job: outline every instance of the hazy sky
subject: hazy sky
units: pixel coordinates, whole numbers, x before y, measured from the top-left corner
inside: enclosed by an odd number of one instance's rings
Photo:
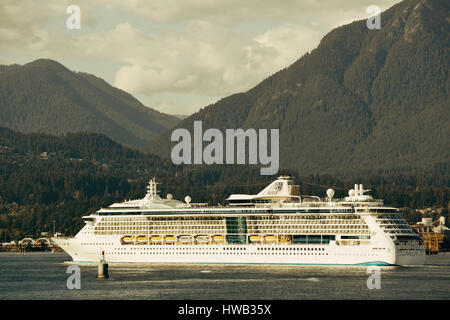
[[[241,0],[206,1],[200,0],[0,0],[0,64],[24,64],[39,58],[48,58],[56,60],[73,70],[91,73],[132,94],[149,107],[171,114],[189,114],[232,93],[247,91],[269,75],[291,64],[302,55],[316,47],[322,37],[334,27],[369,17],[366,10],[369,5],[378,5],[383,11],[399,1],[395,0],[299,0],[295,1]],[[67,6],[77,4],[81,10],[81,30],[70,30],[65,26],[70,14],[66,13]]]

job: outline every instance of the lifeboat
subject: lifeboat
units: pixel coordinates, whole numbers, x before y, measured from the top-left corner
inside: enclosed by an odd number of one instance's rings
[[[158,235],[154,235],[150,237],[151,244],[152,243],[160,243],[162,241],[162,237]]]
[[[278,239],[280,243],[290,243],[291,241],[290,236],[286,235],[279,236],[279,239]]]
[[[176,237],[171,235],[166,235],[164,238],[164,242],[167,244],[172,244],[176,243]]]
[[[212,238],[212,240],[216,243],[224,243],[225,241],[225,237],[222,235],[214,235]]]
[[[210,236],[206,235],[198,235],[196,238],[196,242],[200,244],[209,244],[211,240]]]
[[[192,236],[188,235],[184,235],[179,237],[179,242],[183,244],[192,244]]]
[[[137,236],[136,239],[137,243],[142,244],[147,244],[148,242],[148,238],[145,236]]]
[[[126,235],[128,236],[123,236],[120,241],[121,241],[122,244],[130,244],[134,243],[134,239],[135,240],[133,236],[130,236]]]
[[[272,243],[277,241],[277,237],[274,235],[265,235],[264,237],[264,241],[267,243]]]
[[[257,235],[251,235],[249,238],[250,242],[261,242],[261,238],[262,240],[261,236]]]

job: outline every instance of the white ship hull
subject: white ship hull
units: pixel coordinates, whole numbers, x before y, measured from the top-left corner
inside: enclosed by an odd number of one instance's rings
[[[303,265],[423,265],[426,259],[425,252],[419,248],[405,248],[400,251],[392,245],[383,250],[375,249],[368,246],[346,247],[333,244],[325,245],[287,245],[283,244],[257,245],[130,245],[123,246],[117,239],[96,239],[105,245],[93,245],[83,246],[77,238],[67,239],[61,239],[55,238],[51,239],[71,256],[74,262],[81,263],[97,263],[102,257],[102,252],[106,261],[110,263],[190,263],[213,264],[280,264]]]

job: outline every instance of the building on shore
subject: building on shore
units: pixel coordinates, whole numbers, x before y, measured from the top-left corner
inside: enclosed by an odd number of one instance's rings
[[[0,243],[0,251],[7,252],[16,252],[37,251],[59,251],[57,246],[51,242],[50,238],[46,237],[42,237],[35,240],[35,239],[26,237],[21,240],[17,241],[6,242]]]
[[[410,226],[417,231],[423,240],[424,246],[427,254],[435,254],[442,250],[442,243],[444,242],[445,232],[449,230],[445,225],[445,217],[441,217],[433,222],[431,218],[422,218],[422,221]]]

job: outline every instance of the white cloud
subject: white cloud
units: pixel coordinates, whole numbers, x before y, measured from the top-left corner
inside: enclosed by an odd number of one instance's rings
[[[280,69],[287,66],[295,61],[305,52],[317,46],[323,34],[318,30],[307,25],[283,25],[278,27],[271,29],[255,38],[255,39],[263,48],[273,48],[274,50],[272,61],[273,67]]]
[[[225,26],[197,20],[187,24],[184,28],[175,33],[158,38],[144,39],[139,36],[139,31],[135,30],[128,35],[129,42],[138,43],[140,47],[149,49],[139,54],[135,51],[132,59],[127,58],[127,65],[123,66],[116,74],[115,85],[134,94],[145,94],[149,95],[160,92],[177,92],[181,91],[212,96],[222,96],[236,92],[248,90],[264,78],[293,62],[308,49],[312,48],[320,41],[316,31],[300,25],[280,26],[255,37],[241,34]]]
[[[4,49],[11,48],[35,47],[40,45],[46,40],[44,31],[42,26],[43,26],[48,18],[55,14],[55,10],[54,6],[47,4],[40,5],[34,1],[30,0],[18,0],[16,1],[2,2],[0,10],[0,33],[1,39],[0,44],[0,48]]]

